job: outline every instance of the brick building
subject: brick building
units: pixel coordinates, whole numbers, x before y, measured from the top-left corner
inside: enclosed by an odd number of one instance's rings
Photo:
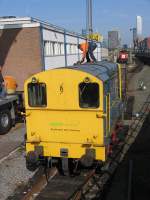
[[[68,31],[64,29],[45,22],[40,21],[40,20],[28,17],[21,18],[11,17],[2,17],[0,20],[0,64],[3,68],[3,75],[11,75],[17,80],[18,86],[18,90],[21,91],[23,90],[24,81],[33,74],[45,70],[57,67],[69,66],[81,59],[81,52],[77,49],[78,44],[84,41],[85,39],[82,35],[72,32]],[[95,55],[97,60],[101,60],[101,48],[99,42],[98,46],[95,51]]]

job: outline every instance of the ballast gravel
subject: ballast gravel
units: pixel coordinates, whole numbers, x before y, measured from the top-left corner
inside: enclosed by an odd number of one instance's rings
[[[25,126],[24,124],[17,124],[16,127],[12,128],[8,133],[4,135],[0,135],[0,200],[5,200],[9,196],[13,195],[14,192],[17,188],[22,186],[27,183],[29,179],[33,176],[33,173],[29,172],[26,168],[25,163],[25,150],[23,145],[24,141],[24,135],[26,131]]]
[[[28,181],[33,175],[34,174],[30,172],[26,169],[25,164],[25,160],[24,155],[25,157],[25,152],[23,147],[19,147],[16,151],[0,164],[0,200],[4,200],[7,199],[8,196],[11,196],[18,187],[21,186],[25,185]]]

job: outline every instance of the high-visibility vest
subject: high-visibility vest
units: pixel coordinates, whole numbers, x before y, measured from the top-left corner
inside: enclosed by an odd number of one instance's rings
[[[85,42],[80,44],[80,49],[83,53],[84,58],[85,57],[88,50],[89,45],[88,42]]]

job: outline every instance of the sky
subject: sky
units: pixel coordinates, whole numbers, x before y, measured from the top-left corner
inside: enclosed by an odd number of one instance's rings
[[[67,29],[75,32],[79,32],[86,27],[86,0],[0,0],[0,16],[14,16],[23,17],[28,16],[37,18],[51,23],[52,24],[60,26]],[[132,32],[130,32],[130,28],[136,27],[136,16],[140,14],[143,18],[143,37],[150,36],[150,0],[127,0],[123,1],[119,0],[93,0],[93,29],[95,32],[99,32],[105,36],[103,37],[107,37],[107,32],[111,30],[119,30],[122,38],[122,43],[126,43],[130,44],[132,40]]]

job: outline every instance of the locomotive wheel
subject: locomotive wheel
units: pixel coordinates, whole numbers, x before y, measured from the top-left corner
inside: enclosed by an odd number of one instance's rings
[[[26,168],[30,171],[35,171],[38,167],[39,165],[38,156],[35,151],[29,151],[26,156]]]
[[[38,166],[35,164],[28,162],[26,162],[26,168],[30,171],[32,172],[36,170]]]
[[[9,110],[3,110],[5,111],[1,111],[0,114],[0,134],[4,134],[8,132],[11,128],[12,126],[12,122],[11,115]]]

